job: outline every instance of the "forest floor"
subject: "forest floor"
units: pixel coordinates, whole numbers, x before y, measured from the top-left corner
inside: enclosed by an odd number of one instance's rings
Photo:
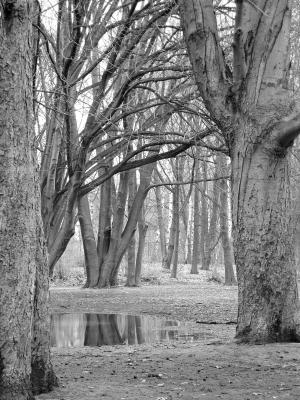
[[[198,338],[194,340],[180,339],[176,341],[149,344],[67,348],[52,348],[52,357],[55,370],[60,382],[59,387],[50,393],[37,396],[37,400],[91,400],[108,399],[152,400],[201,399],[210,400],[219,399],[226,400],[279,399],[300,400],[300,344],[270,344],[257,346],[236,344],[234,340],[237,305],[237,288],[207,281],[204,273],[189,278],[174,280],[166,277],[158,284],[150,284],[137,288],[120,287],[98,290],[69,287],[53,287],[50,292],[51,310],[55,312],[72,313],[76,312],[101,313],[118,313],[134,315],[151,315],[185,322],[192,334],[198,334]]]

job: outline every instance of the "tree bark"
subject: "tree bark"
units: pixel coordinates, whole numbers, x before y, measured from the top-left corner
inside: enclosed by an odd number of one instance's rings
[[[89,287],[91,288],[96,286],[98,282],[99,276],[99,264],[97,250],[96,242],[93,229],[92,220],[90,212],[89,200],[87,195],[80,197],[78,203],[78,215],[81,231],[81,233],[84,251],[86,273],[87,279],[84,287]]]
[[[245,152],[245,143],[236,143],[235,152],[233,158],[233,183],[232,187],[233,205],[233,225],[235,256],[239,289],[238,323],[237,338],[243,341],[260,342],[296,340],[296,326],[295,326],[298,302],[298,291],[296,277],[294,253],[294,229],[289,184],[289,152],[279,148],[273,148],[274,144],[264,144],[256,148],[251,144],[247,143],[247,155],[242,159],[239,155],[242,146]],[[255,135],[259,127],[251,127],[248,122],[246,128],[255,129]],[[244,126],[241,131],[245,130]]]
[[[165,260],[163,260],[163,268],[170,270],[174,250],[175,242],[176,228],[175,203],[176,201],[175,196],[175,190],[172,190],[172,217],[170,231],[168,244],[167,249],[167,254]]]
[[[207,192],[207,166],[205,162],[202,162],[202,176],[203,182],[201,190],[201,220],[200,233],[201,231],[200,240],[200,246],[201,266],[201,270],[209,270],[208,257],[208,229],[208,211],[207,196],[206,198]]]
[[[98,231],[97,248],[99,268],[99,275],[101,270],[104,259],[108,251],[110,243],[111,233],[111,227],[112,205],[112,190],[113,182],[113,178],[103,182],[105,183],[101,186],[100,193],[101,193],[100,202],[99,218]]]
[[[136,246],[135,229],[134,231],[128,245],[127,252],[127,275],[126,286],[131,287],[136,285],[135,279],[136,259]],[[129,216],[133,204],[137,189],[136,190],[137,185],[136,178],[136,171],[130,171],[129,183],[128,204],[128,214]]]
[[[159,233],[160,242],[161,254],[162,264],[166,258],[167,254],[166,241],[166,237],[165,222],[163,216],[163,206],[162,199],[161,186],[160,188],[159,186],[155,188],[155,194],[156,202],[157,214]],[[155,179],[155,183],[158,183],[157,179],[156,181]]]
[[[193,246],[192,259],[191,274],[198,274],[198,264],[200,260],[200,200],[198,184],[197,182],[194,186],[194,199],[193,222]],[[199,161],[196,157],[195,164],[195,178],[197,181],[200,177],[199,168]]]
[[[212,0],[186,0],[181,2],[182,23],[195,78],[203,101],[215,122],[222,132],[232,159],[232,206],[233,234],[238,286],[238,305],[237,338],[243,342],[263,343],[277,341],[300,341],[300,326],[299,303],[294,254],[294,223],[289,181],[291,153],[290,148],[300,131],[300,111],[291,100],[287,85],[289,66],[290,9],[288,0],[259,2],[256,8],[248,2],[236,2],[235,27],[233,38],[233,63],[232,78],[228,72],[218,35],[217,23]],[[264,13],[269,18],[262,18],[262,8]]]
[[[174,218],[174,225],[175,229],[174,240],[174,247],[172,265],[171,274],[171,278],[177,278],[178,263],[179,251],[179,247],[180,227],[179,223],[180,221],[179,200],[179,185],[177,185],[174,189],[174,204],[173,202],[174,208],[173,212]]]
[[[148,226],[145,222],[145,216],[144,207],[143,207],[138,223],[138,230],[139,234],[138,249],[136,258],[135,277],[135,286],[139,286],[140,284],[141,279],[142,263],[145,245]]]
[[[31,19],[36,10],[34,2],[25,1],[2,1],[1,12],[0,41],[0,111],[0,181],[1,185],[0,222],[0,263],[1,267],[0,286],[0,392],[1,400],[23,400],[33,399],[32,392],[48,391],[55,382],[49,355],[49,342],[47,305],[43,303],[47,297],[48,283],[44,243],[40,217],[40,204],[36,152],[34,145],[32,66],[32,32]],[[41,366],[41,372],[37,373],[37,365]]]
[[[237,282],[234,273],[234,259],[232,242],[230,237],[229,228],[229,202],[228,185],[226,179],[219,181],[220,193],[220,233],[224,259],[225,277],[225,285],[235,285]],[[226,161],[225,157],[222,155],[220,155],[218,160],[220,173],[227,170]]]
[[[129,176],[127,172],[120,174],[120,181],[118,191],[116,204],[116,208],[114,213],[111,234],[109,249],[106,255],[101,268],[99,281],[98,282],[98,287],[112,286],[116,285],[116,276],[114,276],[114,271],[116,267],[118,259],[118,251],[119,243],[122,231],[125,213],[125,209],[128,189],[128,180]]]

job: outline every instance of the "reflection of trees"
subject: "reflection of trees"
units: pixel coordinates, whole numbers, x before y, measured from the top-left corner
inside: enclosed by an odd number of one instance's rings
[[[127,343],[130,345],[146,343],[150,343],[158,341],[169,341],[178,339],[179,322],[169,320],[165,321],[154,317],[110,314],[97,314],[90,313],[86,314],[54,314],[51,319],[51,345],[59,347],[92,346],[117,345]]]
[[[51,346],[60,347],[76,347],[84,345],[84,334],[86,327],[86,319],[85,314],[69,314],[66,313],[62,314],[52,314],[51,319],[50,329],[51,327],[50,342]]]
[[[143,328],[142,320],[140,316],[135,316],[136,332],[137,336],[137,340],[138,344],[146,343],[145,342],[145,336]]]
[[[113,345],[122,344],[123,342],[118,326],[117,321],[117,316],[113,314],[87,314],[87,323],[85,332],[84,343],[85,346],[90,346]]]

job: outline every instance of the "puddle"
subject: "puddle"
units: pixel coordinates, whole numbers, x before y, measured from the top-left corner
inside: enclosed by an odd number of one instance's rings
[[[190,334],[188,327],[184,323],[174,320],[163,319],[151,316],[137,316],[118,314],[73,313],[57,313],[51,315],[51,347],[67,347],[98,346],[111,345],[131,345],[147,343],[148,344],[158,342],[170,342],[176,340],[192,341],[199,338],[199,334]]]

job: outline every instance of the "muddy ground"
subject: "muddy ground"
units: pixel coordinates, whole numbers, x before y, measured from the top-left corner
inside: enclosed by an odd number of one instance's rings
[[[51,289],[51,310],[57,312],[87,312],[110,313],[115,312],[136,315],[146,314],[170,318],[187,322],[191,333],[199,333],[199,339],[192,341],[181,340],[167,343],[158,343],[129,346],[84,347],[68,349],[56,348],[52,349],[54,367],[61,385],[51,393],[36,396],[40,400],[70,400],[129,399],[133,400],[218,399],[226,400],[275,399],[300,400],[300,344],[274,344],[257,346],[239,345],[234,342],[235,324],[237,305],[237,287],[226,287],[220,284],[198,281],[187,282],[172,280],[159,285],[150,285],[137,288],[118,287],[110,289],[96,290],[64,287]]]

